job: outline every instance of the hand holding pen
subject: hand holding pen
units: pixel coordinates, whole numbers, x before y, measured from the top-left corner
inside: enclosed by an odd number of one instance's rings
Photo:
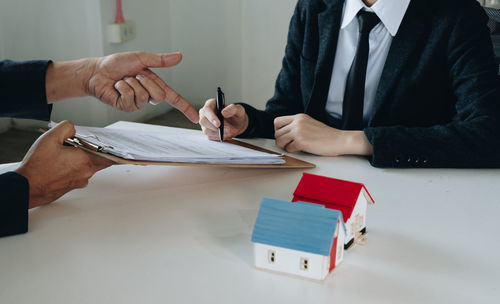
[[[244,132],[248,126],[248,117],[243,106],[235,104],[231,104],[226,107],[222,107],[220,110],[220,118],[217,112],[217,103],[216,99],[208,99],[203,107],[199,112],[200,118],[199,122],[203,132],[209,139],[215,141],[230,140]],[[223,99],[224,94],[221,91]],[[221,98],[220,102],[224,102]]]

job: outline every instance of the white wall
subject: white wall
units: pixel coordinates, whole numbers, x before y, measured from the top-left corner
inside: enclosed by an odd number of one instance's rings
[[[183,51],[184,59],[179,66],[159,73],[170,85],[195,105],[202,105],[207,98],[213,97],[217,86],[222,86],[228,102],[244,101],[261,108],[273,92],[274,82],[281,65],[288,25],[296,0],[275,0],[271,1],[257,0],[123,0],[124,18],[136,21],[137,35],[135,40],[118,45],[106,43],[105,26],[114,21],[114,0],[46,0],[42,1],[28,0],[0,1],[0,54],[4,58],[19,60],[46,58],[64,60],[90,56],[99,56],[121,51],[140,50],[155,52]],[[170,108],[165,104],[154,107],[149,105],[145,111],[129,114],[117,111],[90,98],[56,102],[52,116],[54,120],[70,119],[76,123],[94,125],[104,125],[117,120],[141,120],[164,112]]]
[[[189,100],[196,104],[203,104],[207,99],[215,96],[217,86],[221,86],[226,95],[227,102],[241,99],[242,71],[241,5],[241,0],[171,0],[170,26],[172,35],[172,44],[185,55],[183,63],[175,73],[171,83]]]
[[[242,49],[243,71],[242,75],[243,87],[243,100],[248,103],[263,109],[266,102],[274,94],[274,86],[276,78],[280,70],[285,47],[289,23],[297,0],[243,0],[242,31],[243,42]]]
[[[42,1],[24,0],[2,1],[0,5],[0,28],[2,41],[0,43],[4,58],[16,60],[43,59],[66,60],[89,56],[100,56],[102,52],[101,41],[95,37],[100,28],[98,0],[79,1],[75,0],[46,0]],[[98,103],[90,98],[79,98],[81,99],[61,102],[54,107],[52,118],[56,120],[69,119],[82,124],[96,124],[103,123],[106,118],[98,108]]]
[[[10,129],[12,119],[10,118],[0,118],[0,133],[4,132]],[[0,29],[0,58],[2,58],[4,57],[2,48],[1,47],[1,42],[4,41],[2,36],[2,32]]]

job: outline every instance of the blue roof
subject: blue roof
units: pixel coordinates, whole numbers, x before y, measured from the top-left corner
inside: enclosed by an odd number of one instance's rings
[[[272,199],[264,198],[261,203],[252,236],[252,242],[258,243],[328,256],[329,256],[334,238],[338,220],[343,224],[342,215],[340,211],[326,208],[322,205],[299,202],[295,203]]]

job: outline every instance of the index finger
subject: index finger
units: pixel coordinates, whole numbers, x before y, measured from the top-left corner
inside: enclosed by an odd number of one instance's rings
[[[198,123],[199,119],[199,113],[191,104],[175,91],[165,84],[166,100],[167,102],[180,111],[189,119],[194,123]]]
[[[46,133],[46,136],[50,136],[54,138],[58,143],[63,144],[66,139],[74,137],[76,132],[74,125],[70,122],[66,120],[60,122]]]
[[[216,109],[215,103],[216,103],[215,99],[211,99],[207,100],[204,106],[200,111],[201,114],[207,118],[215,127],[219,127],[220,126],[220,122],[218,117],[216,113]]]
[[[165,100],[175,108],[180,111],[190,120],[194,123],[199,123],[199,118],[198,111],[186,100],[179,94],[174,90],[167,85],[159,76],[150,70],[145,70],[144,73],[145,74],[152,79],[165,91],[166,95]]]
[[[278,130],[285,126],[289,124],[294,121],[294,116],[283,116],[275,118],[274,123],[275,130]]]

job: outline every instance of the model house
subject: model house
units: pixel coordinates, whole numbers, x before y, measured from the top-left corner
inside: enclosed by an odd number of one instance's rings
[[[252,241],[254,245],[254,263],[257,268],[287,273],[313,279],[321,280],[325,278],[330,271],[343,260],[345,228],[341,213],[336,210],[328,209],[320,205],[302,202],[294,203],[266,198],[264,198],[261,203],[252,236]]]
[[[365,240],[363,235],[366,231],[366,213],[368,204],[374,204],[374,201],[364,185],[363,184],[321,176],[305,173],[304,174],[294,193],[293,202],[300,201],[309,202],[322,205],[327,208],[341,211],[346,227],[345,249],[349,248],[355,240],[360,244]]]

